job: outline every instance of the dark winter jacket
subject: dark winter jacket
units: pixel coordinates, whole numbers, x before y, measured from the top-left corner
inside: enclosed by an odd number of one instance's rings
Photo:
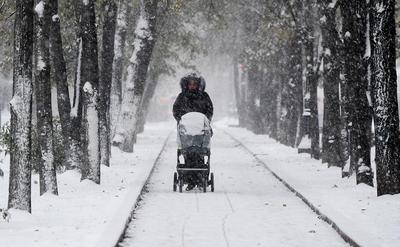
[[[173,106],[173,115],[176,120],[180,121],[181,117],[187,113],[192,112],[199,112],[205,114],[207,118],[211,121],[213,114],[213,105],[211,100],[208,94],[204,91],[205,87],[205,82],[203,78],[200,78],[199,86],[199,90],[195,92],[189,92],[187,89],[187,81],[185,77],[181,81],[182,92],[178,96]]]

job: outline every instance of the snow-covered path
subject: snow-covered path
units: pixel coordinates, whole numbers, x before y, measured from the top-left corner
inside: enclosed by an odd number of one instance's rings
[[[288,190],[248,153],[237,145],[231,138],[222,132],[217,130],[213,138],[211,162],[212,170],[215,174],[215,192],[203,193],[199,191],[180,193],[172,191],[172,177],[176,163],[176,145],[173,137],[171,138],[162,157],[162,161],[155,171],[150,181],[149,190],[136,213],[134,221],[130,225],[120,246],[191,246],[225,246],[230,247],[241,246],[348,246],[329,225],[322,221],[298,198]]]

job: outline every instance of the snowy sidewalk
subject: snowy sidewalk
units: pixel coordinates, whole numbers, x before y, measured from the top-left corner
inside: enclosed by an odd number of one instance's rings
[[[296,149],[287,147],[264,135],[256,135],[242,128],[232,128],[221,122],[217,125],[235,138],[239,140],[261,160],[265,163],[279,176],[287,182],[306,198],[324,214],[334,221],[340,228],[356,242],[362,246],[369,246],[373,247],[384,246],[400,246],[400,195],[391,196],[389,195],[378,197],[376,195],[376,189],[365,185],[355,185],[355,178],[346,179],[341,179],[341,170],[335,167],[327,168],[326,164],[321,164],[321,162],[310,158],[308,154],[298,154]]]
[[[112,246],[118,238],[124,228],[126,221],[133,206],[169,133],[175,126],[163,123],[146,125],[145,133],[139,135],[134,154],[123,153],[113,148],[112,152],[111,167],[102,166],[101,185],[97,185],[87,181],[80,182],[80,175],[75,171],[69,171],[58,176],[59,197],[48,195],[40,197],[39,192],[38,176],[33,176],[32,207],[32,215],[15,210],[11,211],[11,219],[9,223],[0,222],[0,246],[9,247],[19,246],[23,247],[30,246],[46,247],[63,246],[83,246],[87,247]],[[0,178],[0,208],[5,208],[7,204],[8,184],[8,167],[5,168],[5,178]]]
[[[129,247],[133,246],[148,247],[162,246],[169,247],[185,246],[196,247],[257,247],[341,247],[348,246],[330,226],[318,218],[307,206],[276,179],[247,152],[238,146],[236,142],[219,129],[215,129],[211,149],[211,170],[215,176],[215,192],[210,192],[204,193],[197,188],[188,192],[179,193],[172,190],[173,173],[176,169],[176,142],[171,138],[148,184],[148,192],[144,196],[126,233],[124,240],[120,243],[119,247]]]

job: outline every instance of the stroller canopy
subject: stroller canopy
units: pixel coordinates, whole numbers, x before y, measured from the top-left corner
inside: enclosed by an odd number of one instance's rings
[[[210,131],[211,129],[210,122],[207,117],[203,114],[198,112],[191,112],[182,116],[182,118],[180,122],[179,123],[179,128],[180,134],[185,135],[195,136],[196,135],[203,135],[205,131]]]
[[[181,120],[178,125],[178,134],[177,138],[178,148],[180,149],[182,148],[193,147],[210,148],[210,143],[212,132],[210,122],[207,117],[203,114],[198,112],[191,112],[182,116]]]

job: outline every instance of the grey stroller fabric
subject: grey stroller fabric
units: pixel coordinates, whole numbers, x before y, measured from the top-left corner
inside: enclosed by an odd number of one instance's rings
[[[203,114],[198,112],[191,112],[182,116],[182,119],[178,122],[177,139],[178,148],[181,149],[192,147],[206,148],[209,149],[211,144],[212,129],[211,128],[210,122],[207,117]]]

